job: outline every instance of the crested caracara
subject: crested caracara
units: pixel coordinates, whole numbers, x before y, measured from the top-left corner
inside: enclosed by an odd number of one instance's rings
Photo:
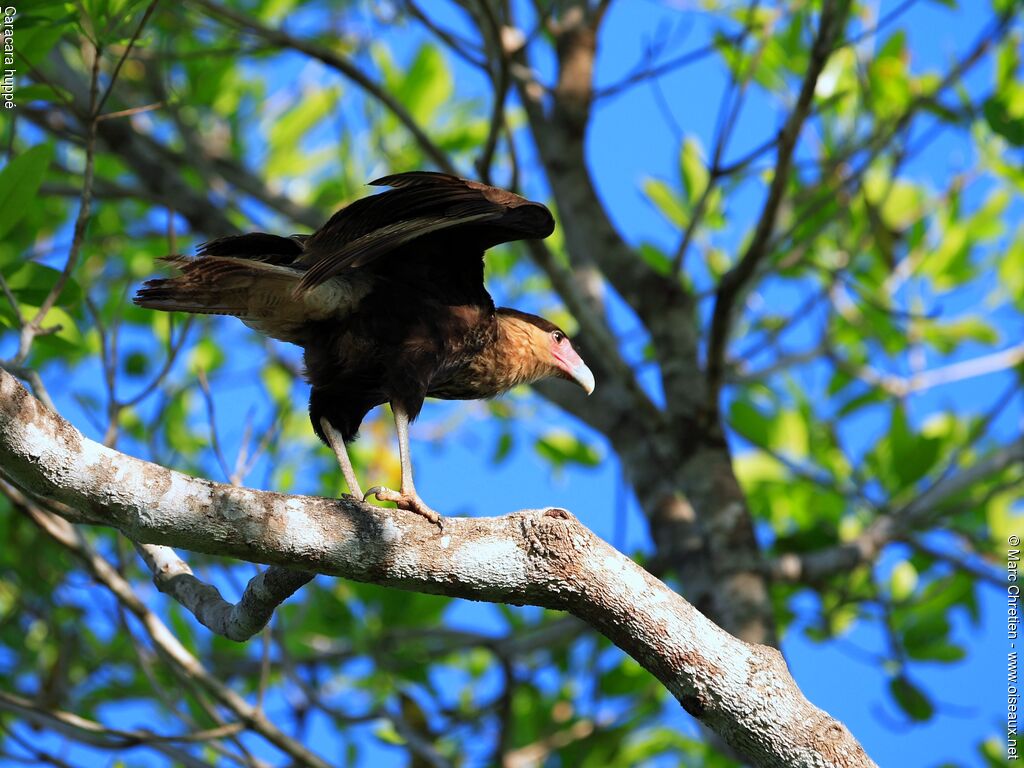
[[[392,189],[357,201],[338,211],[314,234],[285,236],[257,233],[220,238],[202,245],[196,257],[171,256],[165,258],[181,271],[176,277],[149,280],[134,298],[136,304],[156,310],[231,315],[264,335],[303,346],[306,374],[311,387],[309,410],[314,432],[334,449],[351,493],[362,497],[347,451],[369,409],[390,402],[398,435],[402,475],[400,492],[378,486],[366,492],[437,522],[440,517],[419,498],[414,486],[407,429],[428,397],[451,399],[491,398],[517,385],[554,376],[574,381],[590,394],[595,378],[562,330],[541,317],[508,308],[496,308],[483,283],[483,252],[498,243],[549,236],[555,223],[547,208],[510,192],[446,174],[410,171],[371,182]]]

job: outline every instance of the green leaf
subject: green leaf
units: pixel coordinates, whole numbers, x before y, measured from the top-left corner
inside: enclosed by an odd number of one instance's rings
[[[938,459],[942,442],[939,438],[922,436],[912,431],[903,408],[897,404],[894,408],[888,437],[891,447],[892,468],[903,487],[909,486],[925,475]]]
[[[992,96],[983,104],[983,113],[990,128],[1015,146],[1024,146],[1024,117],[1020,108],[1021,97],[1014,94],[1001,93]],[[1019,90],[1024,95],[1024,88]]]
[[[935,642],[919,645],[912,649],[907,650],[909,657],[919,661],[930,661],[942,663],[956,663],[966,658],[966,650],[961,646],[942,640],[936,640]]]
[[[643,243],[639,246],[638,251],[642,259],[653,269],[660,275],[669,275],[672,270],[672,265],[671,261],[665,253],[655,245],[648,243]]]
[[[538,453],[558,468],[571,463],[590,467],[597,466],[601,461],[601,456],[595,448],[583,442],[573,435],[567,432],[556,430],[550,432],[536,442],[535,447]]]
[[[759,484],[772,483],[784,480],[788,474],[785,466],[765,453],[761,452],[748,452],[735,457],[733,461],[734,470],[739,481],[748,492],[752,492],[754,487]]]
[[[124,364],[124,369],[129,375],[138,376],[145,374],[150,366],[150,359],[148,355],[140,351],[132,351],[125,357]]]
[[[1009,246],[997,259],[997,270],[1000,287],[1019,310],[1024,311],[1024,225],[1019,225]]]
[[[978,746],[978,751],[989,768],[1006,768],[1007,760],[1005,743],[999,738],[994,736],[987,739]]]
[[[934,707],[927,695],[906,677],[902,675],[890,680],[890,691],[902,710],[913,720],[921,722],[931,719],[934,713]]]
[[[808,455],[809,449],[810,437],[806,421],[798,411],[792,410],[784,410],[779,413],[773,425],[770,444],[773,449],[786,454],[793,458],[802,459]]]
[[[1011,490],[992,495],[987,501],[985,508],[985,516],[993,548],[996,552],[1006,547],[1007,540],[1012,536],[1019,535],[1023,522],[1021,513],[1019,491]]]
[[[402,746],[406,743],[405,739],[401,736],[390,721],[385,721],[378,725],[373,732],[377,739],[386,744],[398,746]]]
[[[902,629],[902,637],[905,648],[909,655],[915,655],[919,649],[931,646],[938,641],[946,641],[950,632],[950,625],[942,607],[929,606],[925,609],[915,605],[915,612],[906,617],[906,624]]]
[[[24,87],[19,87],[17,94],[19,103],[24,104],[28,104],[35,101],[56,102],[64,100],[71,101],[71,96],[64,89],[54,85],[44,84],[34,84]]]
[[[188,369],[193,375],[201,372],[209,374],[221,366],[225,360],[225,353],[221,346],[211,338],[201,338],[192,349],[188,358]]]
[[[950,354],[960,347],[963,343],[972,342],[990,345],[996,344],[999,340],[999,334],[991,325],[978,316],[970,316],[941,324],[925,324],[922,329],[922,338],[933,346],[944,355]]]
[[[963,282],[970,277],[970,245],[967,226],[962,220],[954,220],[947,225],[935,250],[922,262],[922,272],[934,277],[935,286],[941,290],[947,290]]]
[[[742,436],[756,445],[763,447],[770,447],[773,424],[773,419],[768,416],[745,399],[740,398],[733,401],[730,407],[730,416],[731,426]]]
[[[419,124],[431,124],[442,105],[451,98],[454,88],[454,82],[444,57],[440,50],[434,45],[426,44],[421,47],[409,68],[401,85],[396,94],[399,101],[403,103]]]
[[[291,389],[294,381],[292,376],[282,365],[270,365],[264,367],[261,373],[263,383],[268,393],[274,402],[279,404],[287,402],[290,398]]]
[[[901,602],[907,599],[913,594],[918,582],[918,574],[916,569],[911,562],[905,560],[898,563],[894,568],[890,580],[890,593],[893,600],[897,602]]]
[[[37,200],[37,194],[53,155],[53,147],[48,144],[34,146],[11,160],[0,172],[0,238],[4,238]]]
[[[334,112],[341,93],[340,88],[334,87],[304,92],[284,115],[273,123],[268,136],[270,151],[265,173],[268,177],[273,178],[285,175],[295,176],[302,171],[296,169],[295,157],[308,154],[303,151],[301,144],[304,137],[323,120]]]
[[[903,180],[896,180],[892,185],[881,206],[882,219],[889,228],[898,231],[906,229],[925,214],[926,210],[927,199],[921,187]]]
[[[906,33],[901,29],[888,38],[868,67],[868,77],[873,110],[880,118],[897,118],[906,111],[912,95],[912,91],[907,69]]]
[[[699,141],[689,136],[683,143],[680,156],[680,166],[684,190],[691,204],[695,204],[707,187],[710,177]]]
[[[664,180],[649,178],[643,182],[644,192],[661,214],[671,223],[679,228],[684,227],[689,220],[689,212],[677,194]]]
[[[499,438],[492,459],[492,463],[499,464],[508,458],[514,445],[514,438],[512,432],[503,432]]]
[[[30,307],[39,308],[60,276],[62,271],[34,262],[21,262],[9,273],[5,270],[5,277],[9,287],[22,304]],[[57,302],[64,306],[76,306],[81,299],[82,292],[80,287],[72,278],[65,283]],[[27,310],[23,309],[23,314],[30,314]]]
[[[58,40],[76,26],[78,21],[78,9],[68,10],[65,2],[50,2],[46,0],[33,0],[31,13],[19,13],[16,20],[17,32],[16,44],[19,57],[36,66],[40,65],[56,44]]]

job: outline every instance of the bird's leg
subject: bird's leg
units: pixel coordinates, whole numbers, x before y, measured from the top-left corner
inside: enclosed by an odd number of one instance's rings
[[[441,516],[418,497],[414,484],[409,441],[409,416],[402,407],[393,403],[392,405],[398,438],[401,469],[401,487],[399,492],[380,486],[375,486],[366,492],[364,499],[374,495],[378,500],[391,501],[397,504],[399,508],[414,512],[435,524],[441,525]]]
[[[342,435],[336,431],[326,418],[320,418],[320,425],[330,445],[336,456],[346,482],[350,494],[358,498],[362,498],[363,494],[357,479]]]

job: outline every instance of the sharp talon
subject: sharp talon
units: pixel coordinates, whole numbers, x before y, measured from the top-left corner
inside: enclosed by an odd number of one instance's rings
[[[372,495],[382,501],[380,494],[391,490],[381,486],[374,486],[367,490],[363,495],[362,499],[365,503]]]
[[[443,517],[438,513],[430,508],[423,505],[423,508],[414,508],[410,510],[426,519],[431,523],[437,525],[442,533],[444,529]]]

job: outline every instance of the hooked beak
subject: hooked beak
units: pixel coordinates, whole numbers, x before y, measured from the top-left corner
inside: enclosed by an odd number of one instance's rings
[[[588,396],[595,390],[595,379],[593,373],[585,363],[580,359],[579,363],[572,368],[569,373],[572,379],[582,387]]]
[[[565,344],[568,349],[563,348],[555,351],[554,355],[560,367],[559,375],[575,382],[589,395],[595,390],[595,378],[592,372],[575,350]]]

